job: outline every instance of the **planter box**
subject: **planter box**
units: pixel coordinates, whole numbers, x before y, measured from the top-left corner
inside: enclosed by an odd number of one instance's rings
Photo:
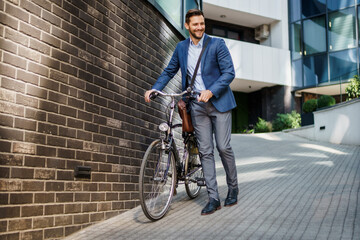
[[[309,113],[305,113],[301,114],[301,126],[313,125],[314,123],[314,117],[313,112]]]

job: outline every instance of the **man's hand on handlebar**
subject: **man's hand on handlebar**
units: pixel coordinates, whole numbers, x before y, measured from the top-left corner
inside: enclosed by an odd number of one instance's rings
[[[152,89],[147,91],[146,91],[144,96],[145,100],[145,101],[149,103],[151,101],[150,97],[151,93],[152,93],[156,90]]]
[[[200,96],[198,98],[198,102],[206,102],[204,103],[208,102],[211,97],[213,97],[213,93],[209,90],[204,90],[200,92]]]

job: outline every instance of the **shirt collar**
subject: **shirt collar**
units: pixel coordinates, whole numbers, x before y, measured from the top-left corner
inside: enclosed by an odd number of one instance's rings
[[[195,45],[191,38],[190,39],[190,43],[192,46],[201,47],[203,46],[204,36],[205,38],[205,34],[204,32],[203,36],[199,42],[198,45]]]

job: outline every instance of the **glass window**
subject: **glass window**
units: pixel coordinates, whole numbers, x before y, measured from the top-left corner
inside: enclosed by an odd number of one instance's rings
[[[356,49],[350,49],[348,50],[342,51],[329,54],[330,66],[330,80],[333,81],[346,80],[352,78],[357,69],[357,58]]]
[[[182,25],[181,18],[181,1],[175,0],[156,0],[156,2],[171,18],[178,26],[180,26]]]
[[[184,9],[187,9],[185,13],[186,15],[187,10],[192,9],[199,9],[199,8],[198,4],[196,0],[185,0],[186,8]]]
[[[232,31],[228,31],[228,37],[229,39],[240,40],[239,33],[237,32]]]
[[[291,30],[290,28],[291,34],[291,46],[292,56],[293,60],[300,58],[302,54],[301,41],[301,23],[300,21],[292,24],[291,25]]]
[[[341,9],[346,7],[353,6],[355,4],[354,0],[328,0],[328,10],[331,11]]]
[[[321,54],[323,55],[310,56],[303,59],[304,82],[304,86],[314,86],[320,83],[323,83],[328,82],[328,72],[327,55],[325,54]]]
[[[226,31],[224,29],[213,27],[212,30],[212,34],[216,36],[225,37],[226,37]]]
[[[300,58],[299,60],[293,61],[292,66],[292,77],[293,81],[292,85],[295,87],[303,87],[302,74],[302,61]]]
[[[302,0],[302,14],[303,18],[306,18],[323,13],[325,13],[326,9],[326,0]]]
[[[330,13],[328,18],[329,20],[329,50],[332,51],[341,50],[354,47],[356,46],[356,42],[355,19],[355,8],[351,8],[336,12]]]
[[[302,1],[298,0],[289,0],[290,16],[290,20],[291,22],[295,21],[300,20],[301,16],[300,7],[300,2]]]
[[[304,55],[308,55],[320,52],[322,52],[326,51],[326,35],[325,20],[325,16],[319,16],[321,17],[317,17],[307,20],[303,21],[304,37]]]

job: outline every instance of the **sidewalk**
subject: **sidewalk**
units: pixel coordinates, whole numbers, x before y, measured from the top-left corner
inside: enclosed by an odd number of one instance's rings
[[[314,142],[285,133],[272,133],[268,134],[242,135],[232,135],[232,144],[237,162],[239,186],[240,191],[238,204],[232,207],[222,209],[211,215],[205,216],[200,215],[201,210],[207,203],[207,193],[204,188],[196,200],[189,200],[183,186],[178,188],[178,193],[174,198],[168,214],[162,219],[156,222],[149,221],[142,212],[141,206],[117,216],[84,229],[66,238],[67,240],[114,239],[233,239],[360,239],[360,146],[337,145],[326,143]],[[217,164],[218,181],[221,200],[225,199],[227,192],[224,172],[220,160]]]

